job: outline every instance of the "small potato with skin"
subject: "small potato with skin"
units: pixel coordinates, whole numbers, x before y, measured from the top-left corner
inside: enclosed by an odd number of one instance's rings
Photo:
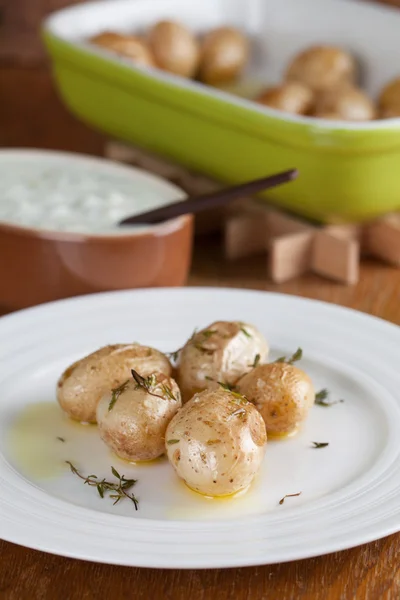
[[[235,394],[220,388],[213,391],[205,391],[193,397],[174,417],[168,426],[166,434],[166,446],[168,457],[178,476],[193,490],[201,494],[211,496],[223,496],[233,494],[248,487],[259,469],[263,459],[267,439],[264,421],[253,405]]]
[[[291,82],[290,81],[267,89],[258,97],[257,102],[266,106],[289,113],[305,115],[311,111],[314,103],[314,94],[310,88],[303,84],[295,81]]]
[[[267,433],[277,436],[293,433],[306,418],[315,400],[315,391],[311,380],[305,372],[293,365],[279,362],[260,365],[238,381],[237,390],[252,402],[260,413],[265,422]]]
[[[249,44],[247,38],[239,30],[229,27],[221,27],[210,32],[204,37],[201,49],[201,55],[199,72],[200,80],[208,84],[215,85],[234,81],[241,73],[247,62],[249,54]]]
[[[317,96],[317,98],[314,116],[322,118],[328,118],[332,119],[336,114],[339,120],[354,121],[368,121],[376,118],[376,110],[374,104],[361,89],[351,86],[342,86],[324,92]]]
[[[299,81],[306,85],[316,92],[324,91],[343,84],[354,83],[356,79],[357,69],[356,61],[352,55],[340,48],[320,45],[308,48],[294,57],[287,70],[285,78],[289,81]]]
[[[198,42],[189,30],[181,24],[170,21],[161,21],[154,26],[149,32],[148,37],[148,43],[158,67],[166,71],[185,77],[192,77],[195,75],[199,61],[200,51]]]
[[[379,102],[380,116],[383,118],[391,118],[400,117],[400,77],[395,79],[390,82],[383,88],[379,97]]]
[[[89,41],[93,44],[102,47],[119,55],[130,59],[137,64],[144,66],[155,66],[154,60],[150,51],[142,40],[135,36],[127,35],[111,32],[104,32],[93,37]]]
[[[138,386],[137,382],[132,378],[119,388],[105,395],[98,404],[97,411],[97,420],[101,439],[113,452],[123,459],[131,461],[146,461],[154,459],[162,455],[165,451],[165,432],[169,422],[181,406],[181,398],[179,388],[174,380],[162,374],[158,373],[147,378],[148,388]]]
[[[193,335],[180,352],[177,379],[185,402],[189,400],[194,394],[205,389],[218,389],[218,381],[233,386],[241,376],[251,370],[255,362],[262,363],[266,361],[269,349],[266,341],[260,332],[253,326],[249,324],[238,322],[217,321]]]
[[[167,357],[158,350],[137,344],[118,344],[104,347],[76,362],[66,369],[60,378],[57,385],[57,399],[62,409],[73,419],[81,422],[96,423],[96,411],[97,405],[103,395],[111,389],[116,388],[131,376],[131,369],[135,369],[145,376],[155,372],[161,372],[167,375],[171,375],[172,367]]]

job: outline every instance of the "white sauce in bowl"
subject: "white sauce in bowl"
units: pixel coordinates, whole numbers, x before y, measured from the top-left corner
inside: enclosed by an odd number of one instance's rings
[[[117,234],[146,229],[145,225],[117,227],[117,223],[126,217],[182,199],[185,195],[180,189],[159,178],[139,170],[92,158],[57,153],[18,151],[0,152],[0,222],[25,227],[64,232],[74,232],[86,234]]]

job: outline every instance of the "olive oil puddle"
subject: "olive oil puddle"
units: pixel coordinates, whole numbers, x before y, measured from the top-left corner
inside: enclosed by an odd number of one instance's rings
[[[34,404],[27,405],[16,417],[7,436],[6,444],[13,466],[27,478],[36,479],[53,479],[68,471],[67,460],[78,466],[89,461],[100,445],[105,453],[109,454],[109,463],[103,466],[108,469],[111,464],[132,466],[136,468],[150,467],[167,460],[165,455],[154,460],[144,461],[127,461],[108,451],[101,441],[96,424],[85,424],[74,421],[64,414],[56,402],[39,402]]]
[[[17,415],[7,436],[7,443],[8,453],[14,466],[26,477],[34,479],[49,479],[57,477],[66,470],[66,460],[76,460],[80,463],[93,442],[93,438],[98,436],[97,428],[92,425],[85,425],[70,420],[60,409],[56,402],[39,402],[34,404],[29,404]]]

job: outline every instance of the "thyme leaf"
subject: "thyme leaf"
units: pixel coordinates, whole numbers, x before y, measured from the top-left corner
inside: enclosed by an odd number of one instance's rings
[[[174,444],[179,443],[180,440],[178,439],[169,439],[171,440],[167,440],[167,444],[170,445]]]
[[[323,448],[328,446],[329,444],[330,443],[322,442],[324,443],[318,442],[310,442],[313,444],[313,448]]]
[[[257,367],[259,363],[261,358],[260,354],[256,354],[254,359],[253,363],[248,366],[254,368],[256,368]]]
[[[288,358],[284,356],[279,358],[274,362],[279,363],[285,363],[291,365],[293,365],[293,363],[297,362],[302,359],[303,355],[303,352],[300,346],[292,356]]]
[[[127,386],[129,382],[129,380],[127,380],[118,387],[114,389],[112,389],[112,393],[110,402],[108,407],[108,411],[111,411],[121,394],[125,391]]]
[[[250,333],[243,327],[241,327],[240,330],[247,338],[251,338],[252,337]]]
[[[178,350],[172,352],[168,352],[167,351],[166,356],[173,360],[176,363],[178,361],[181,351],[183,350],[184,346],[183,346],[178,349]],[[190,343],[194,338],[197,332],[197,328],[195,328],[192,334],[187,343]]]
[[[59,441],[64,443],[66,441],[65,438],[58,436],[55,438]]]
[[[298,492],[300,493],[288,494],[287,494],[282,498],[280,499],[279,504],[280,505],[284,504],[285,499],[291,497],[295,497],[300,496],[302,492]]]
[[[325,407],[329,407],[334,405],[338,403],[343,403],[344,401],[343,399],[332,401],[327,400],[329,396],[329,391],[326,389],[321,389],[315,396],[315,404],[321,406]]]

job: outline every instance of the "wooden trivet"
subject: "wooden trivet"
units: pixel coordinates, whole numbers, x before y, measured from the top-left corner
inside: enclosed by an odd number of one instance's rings
[[[400,214],[391,214],[362,225],[325,225],[317,226],[248,198],[232,203],[229,208],[203,212],[196,217],[196,233],[206,233],[223,230],[225,256],[229,261],[262,253],[267,254],[266,271],[274,282],[281,283],[310,271],[337,281],[352,284],[358,282],[360,257],[365,255],[374,256],[400,268]],[[209,192],[221,188],[221,183],[192,172],[181,166],[141,149],[114,142],[106,144],[105,153],[107,158],[137,166],[171,181],[191,195]]]

